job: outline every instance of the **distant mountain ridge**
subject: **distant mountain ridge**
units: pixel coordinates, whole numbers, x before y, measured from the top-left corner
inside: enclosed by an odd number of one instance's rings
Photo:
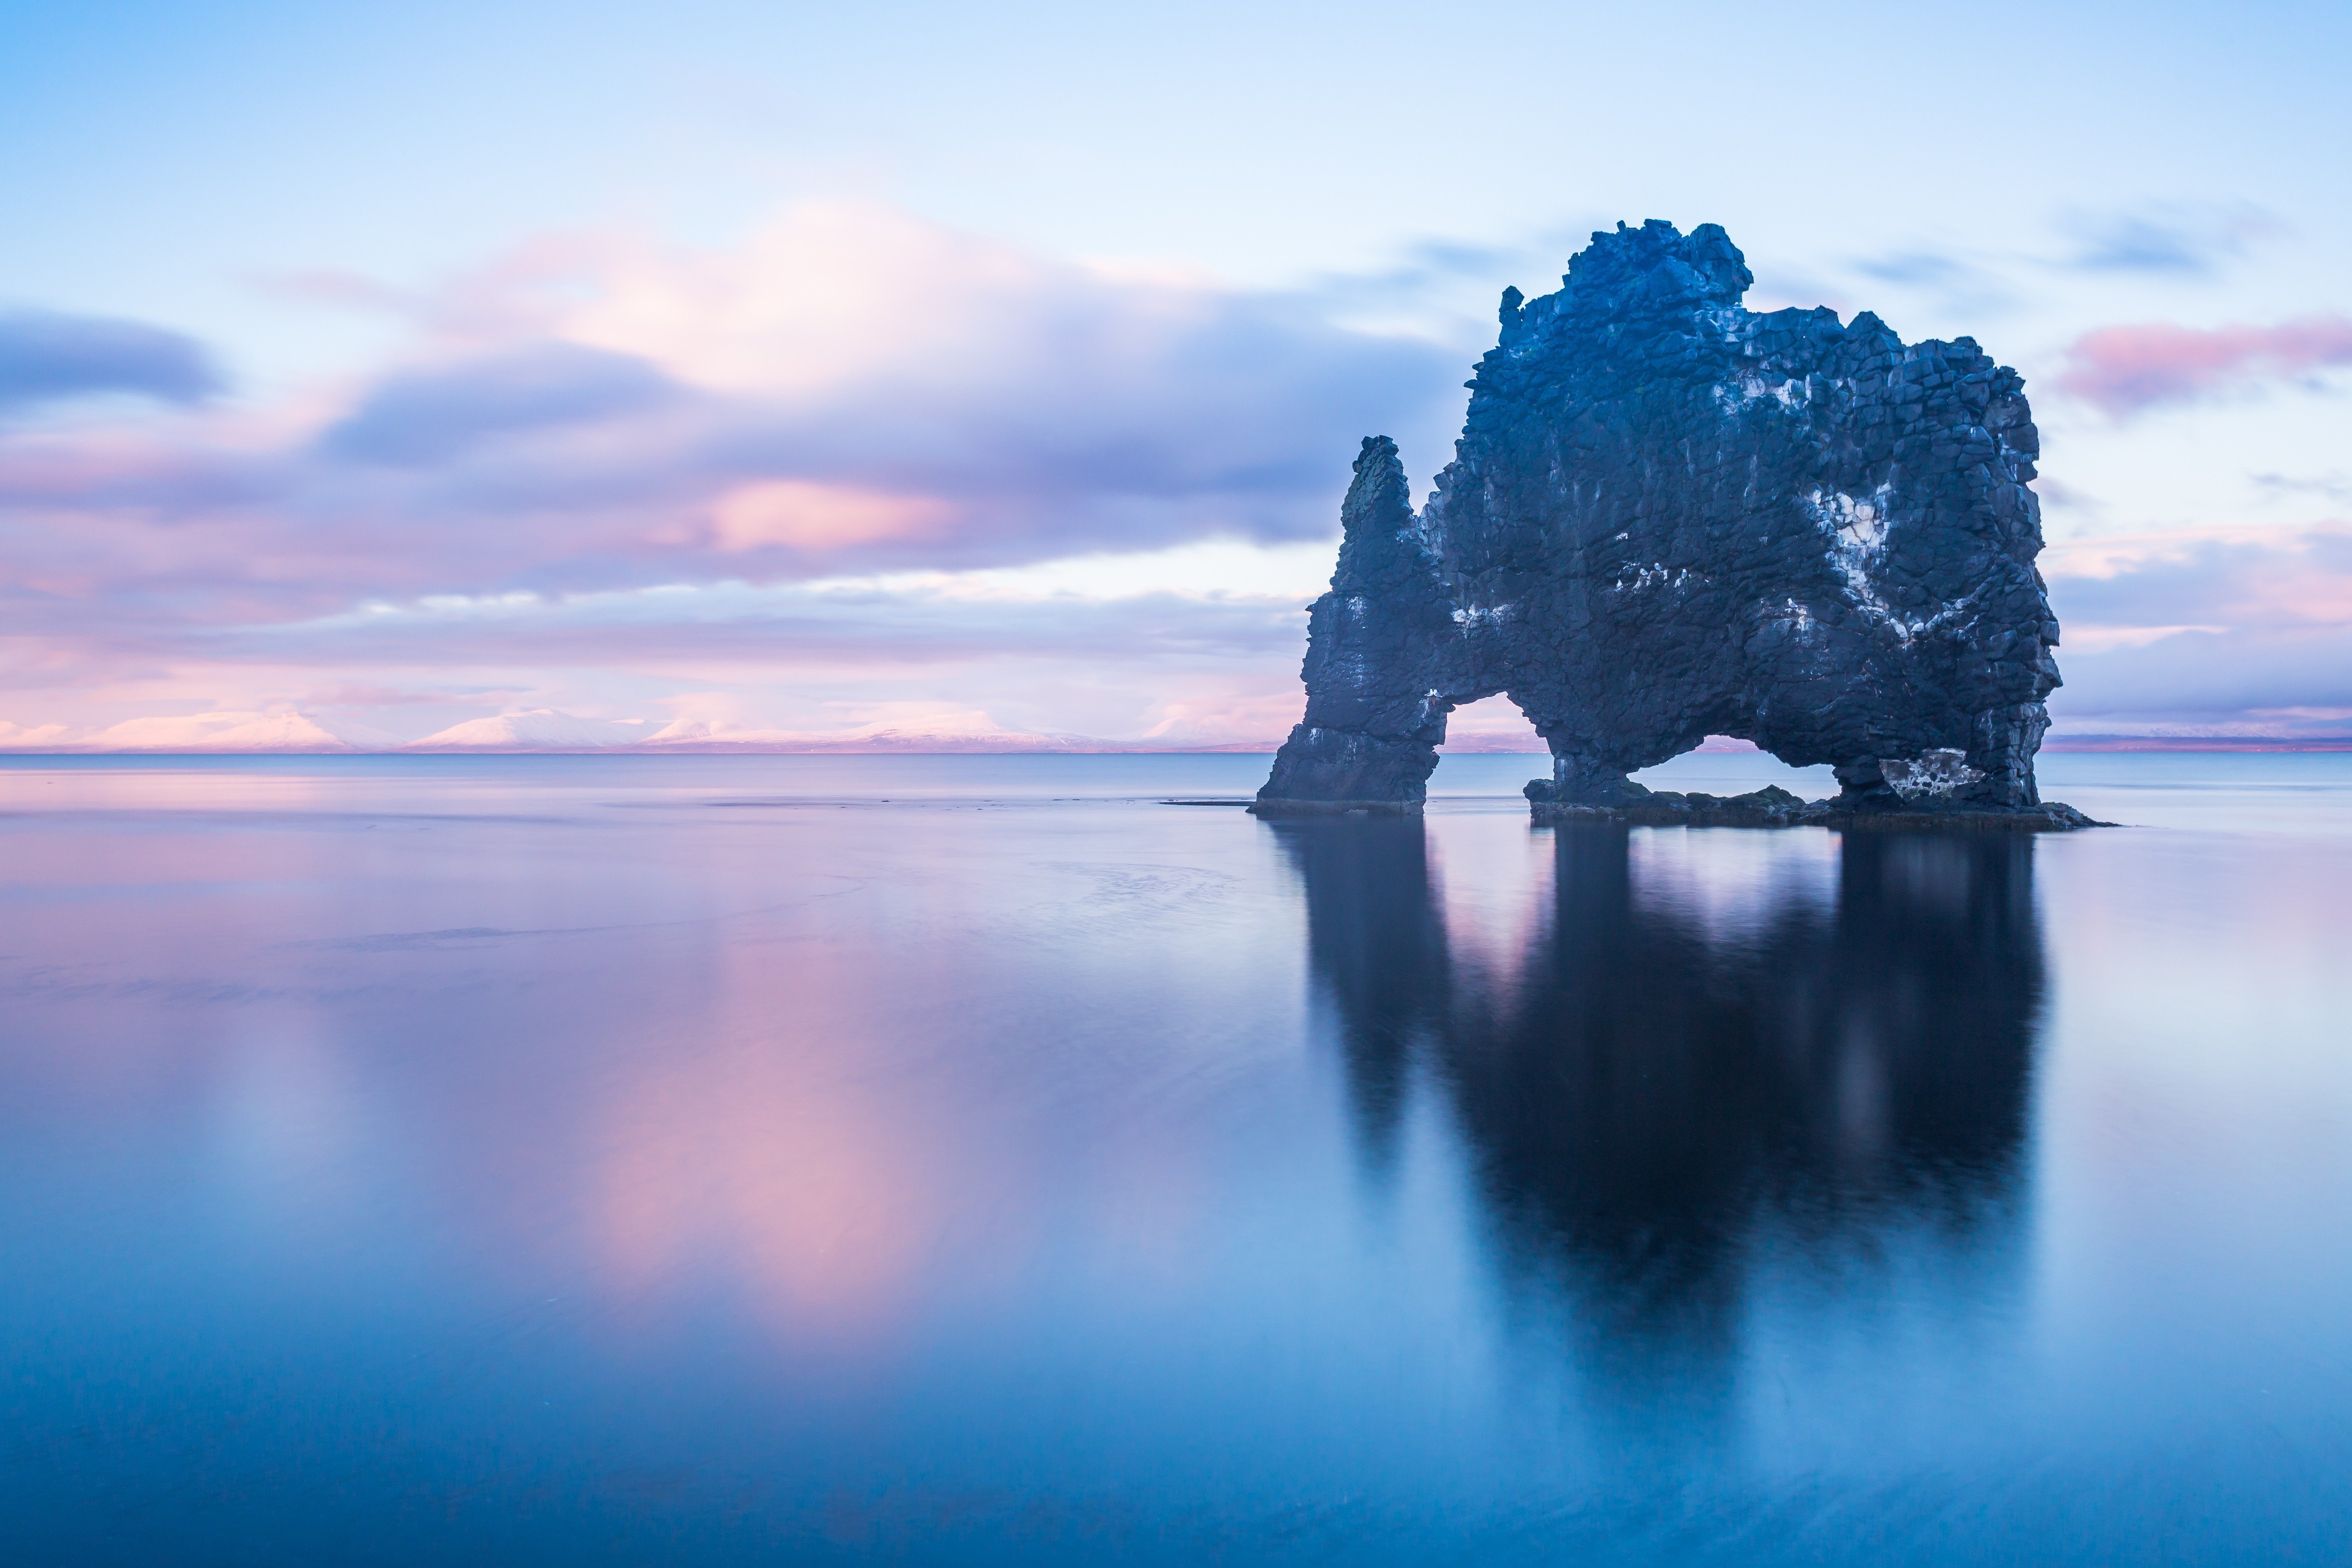
[[[544,708],[471,720],[392,749],[419,752],[439,751],[474,752],[603,750],[640,742],[650,736],[646,721],[586,718]]]

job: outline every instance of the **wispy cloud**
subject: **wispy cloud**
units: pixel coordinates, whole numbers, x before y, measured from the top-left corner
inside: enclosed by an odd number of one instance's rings
[[[70,398],[107,394],[129,394],[182,405],[198,403],[221,390],[223,379],[202,346],[184,335],[142,322],[46,310],[21,310],[0,313],[0,415]]]
[[[932,574],[799,584],[682,585],[544,597],[533,595],[435,596],[403,605],[374,605],[310,621],[208,635],[203,644],[213,655],[247,660],[404,667],[425,662],[633,666],[715,658],[794,665],[930,666],[1003,658],[1141,664],[1190,654],[1293,658],[1302,643],[1306,617],[1300,597],[1144,591],[1100,596],[977,590],[969,574]]]
[[[2252,474],[2248,478],[2267,500],[2303,495],[2316,496],[2336,503],[2352,502],[2352,477],[2340,470],[2332,470],[2326,474],[2299,476],[2268,472]]]
[[[393,374],[368,388],[350,412],[324,431],[318,443],[325,456],[361,464],[415,468],[446,464],[488,446],[541,432],[597,426],[645,415],[682,399],[686,390],[645,359],[564,343],[533,343],[455,363]]]
[[[2203,329],[2158,322],[2112,326],[2084,334],[2069,345],[2056,385],[2115,418],[2126,419],[2154,409],[2248,390],[2269,383],[2311,377],[2316,373],[2352,364],[2352,316],[2315,313],[2267,327],[2232,325]]]
[[[1202,279],[1052,261],[871,205],[799,207],[740,247],[698,252],[610,235],[535,242],[404,306],[415,333],[408,353],[379,372],[270,405],[195,408],[129,421],[35,423],[0,433],[0,607],[54,659],[310,625],[371,603],[578,601],[582,595],[912,572],[964,572],[1101,552],[1148,552],[1214,536],[1271,542],[1328,535],[1349,458],[1363,434],[1415,432],[1432,467],[1451,418],[1456,355],[1425,339],[1345,327],[1297,295],[1227,289]],[[208,386],[188,345],[116,362],[113,382],[192,398]],[[169,346],[168,333],[120,341]]]
[[[2060,655],[2067,683],[2051,700],[2062,730],[2129,731],[2188,727],[2289,734],[2352,729],[2352,525],[2326,523],[2301,527],[2204,529],[2075,542],[2047,551],[2042,563],[2066,635]]]
[[[73,725],[25,723],[0,737],[3,745],[294,745],[310,733],[296,718],[342,738],[353,719],[406,742],[478,717],[551,708],[612,720],[696,719],[708,740],[758,740],[846,729],[911,712],[994,715],[987,727],[1214,743],[1277,741],[1296,718],[1305,618],[1299,596],[975,595],[961,577],[929,581],[633,590],[549,601],[443,602],[207,638],[178,637],[142,647],[84,647],[58,677],[104,700]]]
[[[1866,300],[1886,312],[1885,292],[1891,289],[1956,320],[1984,321],[2048,302],[2052,290],[2110,286],[2119,279],[2201,287],[2264,238],[2284,231],[2282,222],[2258,207],[2166,204],[2120,210],[2078,210],[2057,217],[2053,229],[2007,246],[1975,242],[1918,243],[1848,259],[1845,266],[1853,277],[1869,280]],[[1844,290],[1813,286],[1811,291],[1840,303]]]
[[[2283,226],[2271,215],[2251,205],[2222,208],[2167,206],[2126,212],[2076,213],[2063,223],[2075,243],[2063,265],[2093,273],[2141,273],[2186,277],[2208,277],[2224,262],[2244,252],[2254,240],[2278,233]]]
[[[2011,280],[2000,268],[1974,258],[1943,250],[1911,249],[1853,261],[1853,270],[1866,278],[1928,296],[1941,309],[1956,314],[1979,317],[2005,313],[2016,306],[2018,296]]]
[[[2040,497],[2045,509],[2074,511],[2094,516],[2105,511],[2104,504],[2095,497],[2045,474],[2035,479],[2032,487]]]

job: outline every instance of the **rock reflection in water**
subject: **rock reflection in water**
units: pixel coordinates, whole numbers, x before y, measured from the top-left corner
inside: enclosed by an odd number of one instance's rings
[[[1728,931],[1643,889],[1638,844],[1622,828],[1538,830],[1555,861],[1554,901],[1514,980],[1496,982],[1453,956],[1423,824],[1342,819],[1279,827],[1307,891],[1314,966],[1338,1012],[1367,1163],[1387,1168],[1419,1070],[1438,1086],[1467,1142],[1507,1270],[1522,1281],[1555,1279],[1575,1291],[1586,1327],[1618,1341],[1670,1341],[1707,1359],[1727,1349],[1763,1255],[1809,1249],[1847,1257],[1897,1229],[1925,1229],[1945,1251],[1977,1252],[2013,1229],[2043,971],[2028,837],[1846,837],[1832,905],[1784,889]]]

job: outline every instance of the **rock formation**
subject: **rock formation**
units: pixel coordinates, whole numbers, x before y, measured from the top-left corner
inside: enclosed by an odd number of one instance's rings
[[[1868,311],[1843,325],[1832,309],[1752,313],[1738,304],[1753,275],[1719,226],[1680,231],[1657,220],[1593,236],[1553,295],[1503,294],[1500,342],[1479,364],[1457,453],[1417,516],[1393,441],[1366,438],[1342,511],[1345,534],[1330,591],[1311,607],[1306,706],[1254,808],[1262,814],[1418,810],[1453,707],[1505,692],[1549,744],[1554,773],[1528,786],[1538,812],[1766,822],[1930,813],[2021,826],[2076,826],[2087,819],[2039,800],[2032,762],[2045,727],[2058,633],[2034,560],[2042,542],[2032,479],[2039,444],[2020,378],[1966,338],[1906,344]],[[1793,765],[1832,764],[1843,792],[1831,804],[1652,796],[1625,776],[1691,749],[1712,733],[1747,738]]]

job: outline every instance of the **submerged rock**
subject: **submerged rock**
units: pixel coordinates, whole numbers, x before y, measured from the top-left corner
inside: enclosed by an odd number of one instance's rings
[[[1831,309],[1752,313],[1738,304],[1753,277],[1721,227],[1706,224],[1687,236],[1657,220],[1596,235],[1551,296],[1503,295],[1500,343],[1480,362],[1457,454],[1417,514],[1393,441],[1366,438],[1341,513],[1346,532],[1330,591],[1311,607],[1305,720],[1293,730],[1253,808],[1261,814],[1419,810],[1452,708],[1502,692],[1525,710],[1553,752],[1553,777],[1528,786],[1537,809],[1773,825],[1795,813],[1909,824],[1928,817],[2015,817],[2017,827],[2087,826],[2087,817],[2040,802],[2033,772],[2059,635],[2034,559],[2042,545],[2032,479],[2039,443],[2020,378],[1966,338],[1906,344],[1868,311],[1843,324]],[[1654,796],[1626,779],[1717,734],[1744,737],[1793,765],[1832,764],[1843,791],[1833,803]]]

